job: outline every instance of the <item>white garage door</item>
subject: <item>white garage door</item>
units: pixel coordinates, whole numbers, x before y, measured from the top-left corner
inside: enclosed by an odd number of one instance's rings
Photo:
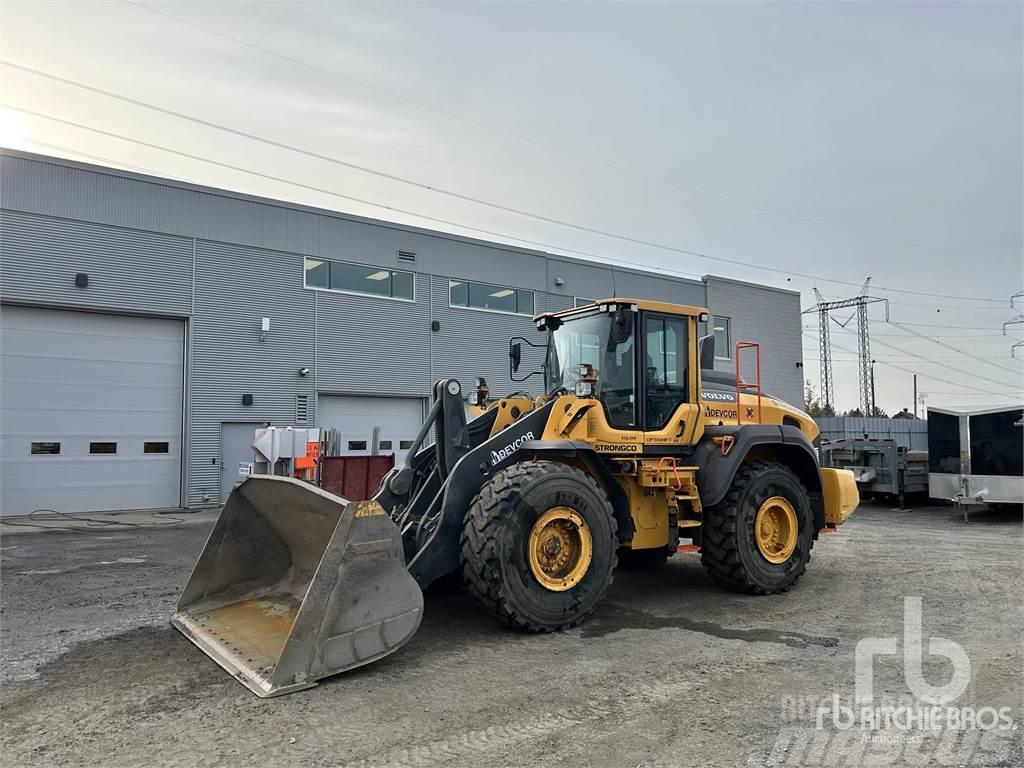
[[[0,468],[2,483],[0,515],[26,514],[38,508],[72,512],[174,507],[180,504],[180,485],[184,352],[184,325],[182,321],[3,306],[0,316]]]
[[[400,454],[410,447],[423,422],[423,400],[418,398],[384,398],[320,395],[318,399],[317,423],[320,428],[333,428],[338,430],[338,455],[362,455],[395,453]]]

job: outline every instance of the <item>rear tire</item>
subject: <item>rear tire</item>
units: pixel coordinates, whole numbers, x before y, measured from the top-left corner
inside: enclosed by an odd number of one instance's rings
[[[806,569],[813,543],[813,511],[807,490],[793,471],[784,465],[759,461],[748,461],[740,466],[725,497],[717,504],[704,510],[701,543],[701,561],[711,576],[721,585],[733,591],[760,595],[784,592],[792,588]],[[761,510],[782,509],[781,518],[791,512],[794,525],[788,544],[759,537],[755,525]]]
[[[461,539],[464,580],[470,592],[487,612],[508,625],[534,632],[549,632],[576,626],[590,615],[610,588],[616,563],[616,522],[607,496],[591,477],[577,468],[551,461],[527,461],[499,471],[481,490],[466,513]],[[538,574],[540,537],[546,531],[568,531],[569,539],[548,536],[557,553],[564,544],[566,553],[579,553],[563,570],[552,569],[553,578],[543,571]],[[546,527],[553,514],[555,529]],[[547,587],[540,579],[547,577]]]

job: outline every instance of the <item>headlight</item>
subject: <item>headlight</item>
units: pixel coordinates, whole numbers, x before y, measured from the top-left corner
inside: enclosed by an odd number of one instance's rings
[[[593,396],[594,389],[592,381],[581,380],[576,383],[575,388],[575,393],[577,397],[585,398],[589,398]]]
[[[475,406],[479,404],[479,392],[473,391],[468,394],[467,399],[468,403]]]

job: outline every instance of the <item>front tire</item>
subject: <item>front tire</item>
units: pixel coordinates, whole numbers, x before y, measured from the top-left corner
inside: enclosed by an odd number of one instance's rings
[[[702,527],[701,552],[702,564],[717,582],[728,589],[749,594],[772,594],[787,591],[792,588],[806,569],[813,543],[813,511],[807,490],[793,471],[784,465],[759,461],[748,461],[739,468],[727,494],[720,502],[704,511]]]
[[[591,477],[577,468],[551,461],[528,461],[506,468],[495,475],[479,492],[466,514],[461,539],[464,580],[471,594],[492,615],[511,626],[534,632],[550,632],[576,626],[591,614],[610,588],[616,563],[616,522],[607,496]]]

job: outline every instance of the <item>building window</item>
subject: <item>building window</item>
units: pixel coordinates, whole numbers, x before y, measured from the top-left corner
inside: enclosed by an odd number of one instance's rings
[[[117,451],[117,446],[116,442],[90,442],[89,451],[90,454],[115,454]]]
[[[349,451],[363,451],[367,450],[367,441],[363,440],[349,440],[347,444]]]
[[[449,279],[450,306],[472,308],[526,315],[534,315],[534,291],[489,284]]]
[[[714,341],[715,357],[719,358],[728,359],[732,359],[731,326],[730,318],[715,316],[712,322]]]
[[[589,305],[594,303],[593,299],[581,297],[574,297],[574,308],[577,308]]]
[[[155,453],[159,454],[165,454],[169,452],[169,442],[153,441],[148,441],[144,443],[144,454],[151,454]]]
[[[407,450],[411,448],[413,444],[413,440],[400,440],[400,450]]]
[[[414,301],[414,280],[411,272],[383,269],[377,266],[363,265],[305,257],[305,287],[319,289],[386,297]]]
[[[379,450],[392,450],[392,440],[380,440],[378,446]]]
[[[31,455],[59,455],[61,446],[60,442],[31,442]]]

